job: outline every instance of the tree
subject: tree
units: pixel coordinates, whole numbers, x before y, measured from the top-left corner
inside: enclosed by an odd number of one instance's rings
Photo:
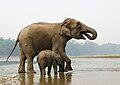
[[[89,41],[85,41],[85,43],[81,43],[77,42],[74,40],[73,40],[69,42],[66,47],[67,53],[68,55],[73,56],[88,55],[98,55],[113,54],[120,54],[120,44],[114,44],[110,43],[99,45],[96,43],[91,42]]]
[[[66,51],[67,55],[73,56],[88,55],[98,55],[113,54],[120,54],[120,44],[116,44],[108,43],[100,45],[99,45],[96,43],[88,41],[83,42],[85,43],[81,42],[81,43],[74,40],[72,40],[68,42],[66,47]],[[10,38],[8,39],[0,38],[0,55],[9,55],[9,54],[11,51],[15,43],[15,40]],[[19,49],[18,44],[13,54],[14,55],[18,55],[19,53]]]
[[[8,55],[11,51],[15,43],[15,40],[10,38],[8,39],[6,39],[0,38],[0,55]],[[19,51],[19,50],[18,46],[17,46],[14,53],[12,54],[14,55],[18,55]]]

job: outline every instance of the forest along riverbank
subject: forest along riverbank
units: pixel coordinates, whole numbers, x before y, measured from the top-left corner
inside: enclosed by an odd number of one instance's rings
[[[47,85],[67,85],[78,85],[78,83],[82,85],[120,85],[120,77],[119,79],[120,71],[120,58],[71,58],[72,62],[72,66],[74,70],[70,72],[61,73],[56,75],[55,76],[52,68],[52,72],[50,76],[46,75],[47,76],[41,76],[40,73],[39,69],[37,64],[34,64],[34,69],[35,67],[36,74],[19,74],[17,73],[19,62],[19,57],[11,57],[8,62],[8,64],[5,63],[5,58],[0,58],[0,85],[4,85],[2,84],[7,83],[7,85],[27,85],[25,84],[32,85],[40,85],[38,84]]]

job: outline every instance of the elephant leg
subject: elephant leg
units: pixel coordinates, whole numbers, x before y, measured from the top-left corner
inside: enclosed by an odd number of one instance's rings
[[[59,66],[59,71],[57,72],[64,72],[65,71],[64,68],[65,62],[63,62],[63,66],[61,66],[63,67]]]
[[[18,70],[18,73],[26,73],[25,68],[25,66],[26,56],[25,56],[23,51],[21,47],[20,48],[20,62]]]
[[[65,62],[66,62],[66,66],[64,71],[68,71],[73,70],[71,66],[71,61],[69,57],[65,55],[66,56],[62,56]]]
[[[45,69],[46,68],[41,66],[41,71],[42,69],[41,73],[42,75],[46,75]]]
[[[49,67],[48,65],[48,70],[47,74],[50,74],[52,65],[50,65]]]
[[[34,71],[33,64],[33,60],[35,56],[36,53],[30,40],[29,40],[24,43],[26,43],[25,46],[21,46],[24,47],[23,50],[27,59],[27,73],[37,73]]]
[[[54,66],[53,64],[54,74],[57,74],[57,65],[55,63]]]
[[[60,67],[60,72],[68,71],[73,70],[71,66],[71,61],[69,57],[63,52],[60,52],[57,54],[61,55],[61,56],[66,63],[66,66],[64,70],[64,65],[63,63],[63,67]]]
[[[41,73],[42,73],[42,69],[40,63],[38,63],[39,68]]]
[[[27,73],[36,73],[34,70],[33,65],[33,61],[34,57],[32,55],[28,54],[26,55],[27,57]]]
[[[66,60],[66,64],[65,71],[68,71],[73,70],[71,66],[71,61],[68,57]]]

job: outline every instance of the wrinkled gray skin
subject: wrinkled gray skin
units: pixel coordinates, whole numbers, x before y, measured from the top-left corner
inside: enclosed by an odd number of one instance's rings
[[[20,73],[24,73],[25,71],[25,62],[27,58],[27,72],[29,73],[33,73],[35,72],[33,68],[33,60],[35,56],[36,55],[41,51],[47,49],[51,50],[57,53],[63,58],[66,63],[66,65],[65,70],[67,71],[72,70],[71,63],[71,62],[70,58],[66,55],[65,51],[65,47],[67,42],[68,41],[73,38],[78,39],[87,39],[84,37],[86,36],[89,39],[92,40],[96,39],[97,35],[97,32],[92,28],[87,26],[81,22],[76,20],[72,18],[68,18],[63,21],[64,22],[58,23],[48,23],[44,22],[34,23],[27,26],[21,30],[17,38],[16,43],[12,51],[9,56],[8,56],[6,61],[7,61],[9,57],[10,57],[14,50],[18,42],[19,42],[20,50],[20,63],[18,71]],[[63,71],[64,69],[64,67],[60,68],[60,71]]]
[[[50,74],[52,65],[53,65],[54,73],[57,74],[57,64],[59,67],[63,67],[63,61],[62,57],[59,57],[61,56],[56,53],[50,50],[44,50],[42,51],[38,54],[37,60],[39,68],[40,68],[41,74],[45,75],[46,74],[45,69],[47,67],[48,67],[48,71],[47,74]]]

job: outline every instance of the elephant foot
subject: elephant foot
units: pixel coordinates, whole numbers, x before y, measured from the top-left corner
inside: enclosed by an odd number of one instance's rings
[[[69,71],[62,69],[64,70],[60,70],[57,72],[67,72]]]
[[[58,72],[64,72],[65,71],[64,68],[62,68],[60,67]]]
[[[57,73],[58,72],[54,72],[55,76]]]
[[[36,73],[33,68],[33,66],[30,66],[33,64],[28,64],[27,69],[27,73]]]
[[[66,72],[69,71],[73,70],[71,66],[66,66],[65,69]]]
[[[26,71],[24,70],[20,70],[22,71],[18,70],[18,73],[26,73]]]
[[[28,73],[37,73],[33,70],[29,70],[29,71],[26,72]]]
[[[25,69],[23,69],[19,68],[18,71],[18,73],[26,73]]]
[[[26,73],[26,71],[18,71],[18,73]]]

